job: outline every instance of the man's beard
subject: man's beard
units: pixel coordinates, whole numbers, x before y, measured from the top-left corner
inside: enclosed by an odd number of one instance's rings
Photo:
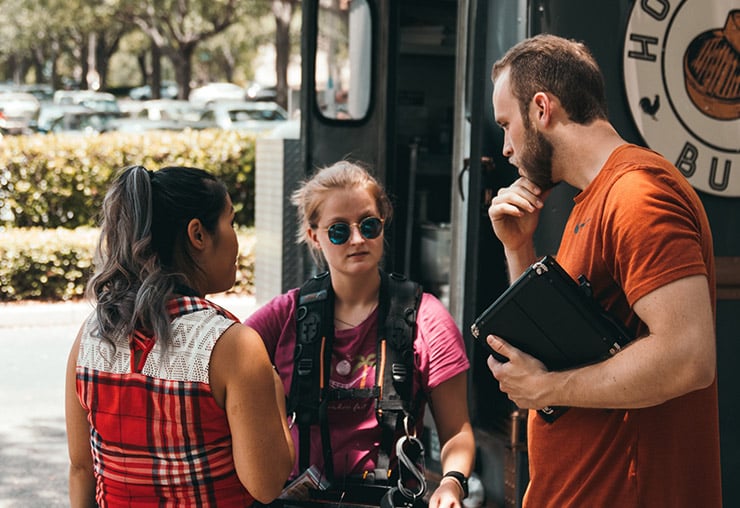
[[[526,178],[533,182],[542,190],[547,190],[555,185],[552,179],[552,161],[554,150],[553,145],[544,136],[540,131],[530,126],[525,129],[524,147],[519,157],[519,167],[524,169]]]

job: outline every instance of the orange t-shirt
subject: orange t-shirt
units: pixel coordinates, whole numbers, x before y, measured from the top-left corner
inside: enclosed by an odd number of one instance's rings
[[[649,408],[618,410],[572,408],[550,425],[530,410],[529,436],[530,484],[524,500],[527,507],[654,507],[687,508],[721,506],[721,484],[717,387],[716,380],[711,386]],[[594,181],[575,198],[575,206],[566,224],[557,258],[571,276],[586,275],[599,302],[622,319],[638,337],[648,331],[631,308],[635,302],[655,289],[686,276],[701,274],[708,277],[714,303],[716,297],[713,246],[708,220],[700,199],[682,175],[665,159],[652,151],[633,145],[622,145],[614,151]]]

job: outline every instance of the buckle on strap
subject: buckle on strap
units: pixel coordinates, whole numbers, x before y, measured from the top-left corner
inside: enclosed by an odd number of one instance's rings
[[[313,358],[301,358],[297,363],[296,372],[299,376],[303,376],[310,375],[313,369]]]
[[[408,373],[407,370],[406,365],[399,363],[393,363],[391,366],[391,371],[393,379],[396,382],[404,383],[406,381]]]
[[[379,386],[368,388],[352,388],[346,389],[334,388],[328,391],[327,399],[335,401],[349,399],[373,399],[378,397],[380,392]]]

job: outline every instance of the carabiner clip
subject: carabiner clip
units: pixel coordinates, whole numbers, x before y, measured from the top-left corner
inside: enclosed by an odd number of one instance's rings
[[[415,437],[402,437],[396,441],[396,452],[399,466],[397,487],[400,494],[413,503],[418,498],[424,495],[427,488],[427,484],[425,478],[425,471],[424,448],[422,442]],[[410,484],[408,480],[413,480]]]

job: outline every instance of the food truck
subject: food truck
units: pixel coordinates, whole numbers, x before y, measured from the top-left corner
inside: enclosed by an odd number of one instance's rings
[[[740,469],[740,384],[736,364],[740,354],[740,105],[740,10],[729,0],[306,0],[302,4],[302,84],[300,96],[300,136],[296,139],[260,139],[257,146],[256,183],[257,260],[255,276],[258,302],[300,284],[314,269],[305,251],[295,244],[295,214],[288,197],[298,182],[316,168],[345,158],[365,162],[377,174],[395,203],[394,221],[386,228],[386,269],[406,274],[442,299],[463,331],[470,359],[469,404],[478,448],[475,474],[485,488],[485,506],[519,506],[527,482],[526,417],[499,390],[486,364],[486,358],[470,334],[470,323],[508,287],[503,250],[492,231],[486,210],[498,190],[517,179],[517,172],[502,155],[503,134],[492,116],[490,66],[516,42],[537,33],[551,33],[583,41],[590,47],[605,76],[611,122],[627,141],[652,148],[670,159],[697,190],[707,211],[713,231],[718,280],[717,331],[723,494],[725,506],[740,505],[740,485],[734,478]],[[555,254],[576,190],[561,183],[546,202],[535,237],[538,253]],[[429,422],[429,449],[433,464],[435,451],[433,423]]]

